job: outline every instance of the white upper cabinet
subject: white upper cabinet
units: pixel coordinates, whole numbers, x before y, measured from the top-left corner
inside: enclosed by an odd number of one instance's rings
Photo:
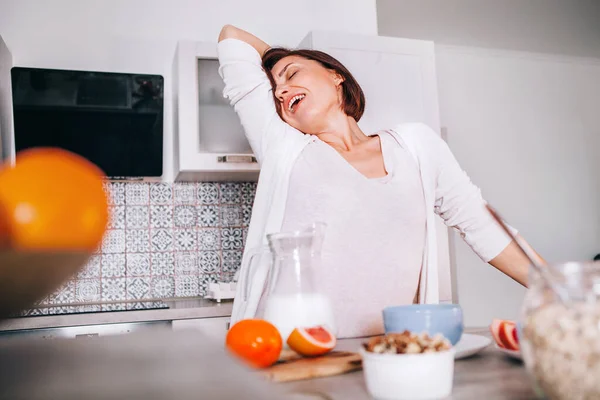
[[[439,133],[440,129],[434,47],[433,42],[405,39],[331,32],[313,31],[303,40],[300,47],[309,48],[323,51],[333,56],[348,68],[363,89],[366,99],[365,113],[359,124],[362,130],[369,133],[382,129],[391,128],[402,122],[424,122]]]
[[[224,85],[218,73],[217,49],[215,43],[183,41],[178,44],[174,67],[174,141],[174,159],[176,180],[256,180],[259,168],[236,114],[222,95]],[[401,122],[425,122],[436,131],[440,132],[433,42],[352,34],[314,31],[301,42],[300,47],[320,49],[336,57],[351,71],[362,87],[367,100],[365,113],[359,124],[366,133],[392,127]]]
[[[258,178],[259,168],[235,111],[223,97],[224,84],[218,73],[217,45],[213,43],[183,41],[178,44],[174,65],[174,162],[176,181],[204,181],[208,180],[223,181],[229,180],[252,181]]]
[[[383,129],[388,129],[405,122],[423,122],[440,135],[440,125],[435,55],[433,42],[418,40],[318,31],[313,31],[303,40],[300,47],[324,51],[337,59],[351,72],[362,88],[366,99],[365,113],[358,124],[366,134]],[[452,278],[448,237],[448,230],[441,219],[437,220],[438,259],[441,301],[452,301]]]
[[[14,161],[13,130],[13,121],[11,79],[10,71],[13,66],[13,62],[11,54],[1,36],[0,39],[0,163],[4,160],[9,160]]]

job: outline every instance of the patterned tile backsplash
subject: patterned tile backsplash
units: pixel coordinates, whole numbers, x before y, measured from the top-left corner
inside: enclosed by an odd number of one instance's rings
[[[41,302],[45,307],[29,311],[28,314],[63,313],[73,312],[73,306],[61,306],[68,303],[115,301],[136,301],[128,305],[112,304],[93,305],[78,307],[78,311],[96,311],[129,308],[144,308],[144,300],[205,295],[209,282],[230,281],[240,265],[256,187],[254,182],[200,183],[172,183],[106,182],[105,186],[109,197],[111,218],[101,246],[81,271],[71,280]]]

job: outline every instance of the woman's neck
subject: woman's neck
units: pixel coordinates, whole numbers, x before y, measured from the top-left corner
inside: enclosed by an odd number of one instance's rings
[[[353,118],[343,114],[337,118],[332,118],[328,120],[328,126],[319,133],[315,134],[319,139],[333,147],[339,151],[351,151],[356,147],[368,141],[369,137],[363,133],[354,118]]]

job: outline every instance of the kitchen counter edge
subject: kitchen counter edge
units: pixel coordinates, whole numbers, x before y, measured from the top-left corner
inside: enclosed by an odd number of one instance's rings
[[[133,323],[139,322],[166,321],[207,318],[230,317],[232,309],[232,302],[218,303],[206,300],[200,300],[195,302],[174,302],[170,304],[170,308],[143,310],[114,311],[74,314],[63,314],[32,316],[11,318],[0,322],[0,332],[5,332],[36,329],[54,328],[106,324]]]

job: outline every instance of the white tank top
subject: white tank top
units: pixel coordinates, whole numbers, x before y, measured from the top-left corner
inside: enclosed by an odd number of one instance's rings
[[[318,139],[306,146],[293,167],[282,228],[283,232],[301,229],[312,222],[321,221],[328,224],[322,251],[322,265],[315,275],[319,289],[328,296],[332,302],[339,338],[383,334],[382,309],[387,306],[413,303],[417,289],[424,251],[426,217],[423,190],[417,165],[411,154],[400,146],[389,133],[380,133],[380,139],[387,176],[370,180],[349,164],[335,149]]]

